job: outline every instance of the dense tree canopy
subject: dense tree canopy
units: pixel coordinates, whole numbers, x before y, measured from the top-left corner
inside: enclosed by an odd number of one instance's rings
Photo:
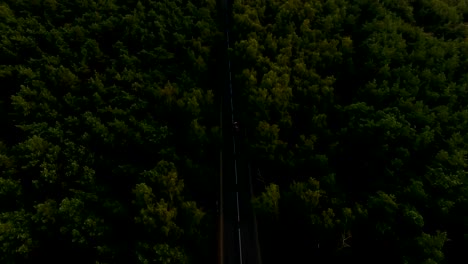
[[[350,1],[342,0],[312,1],[280,0],[264,1],[234,1],[233,8],[237,86],[241,90],[237,99],[246,110],[243,119],[251,133],[247,145],[261,172],[264,190],[254,201],[260,215],[261,243],[268,263],[279,257],[285,262],[308,259],[330,263],[342,256],[361,262],[378,263],[426,263],[459,262],[462,248],[466,249],[467,174],[467,155],[468,53],[467,1]]]
[[[0,116],[3,122],[0,141],[0,263],[36,263],[40,261],[62,263],[204,263],[214,248],[214,230],[207,228],[213,221],[194,199],[202,204],[215,197],[195,195],[200,191],[213,195],[217,169],[207,165],[220,144],[214,92],[217,81],[210,76],[217,65],[215,50],[222,37],[219,30],[215,1],[18,1],[2,1],[0,5],[0,84]]]
[[[468,248],[468,173],[468,1],[462,0],[235,0],[231,3],[231,58],[235,107],[242,128],[248,131],[241,141],[244,155],[257,173],[253,203],[257,215],[264,263],[334,263],[340,261],[367,263],[460,263],[467,259],[463,254]],[[225,57],[224,18],[216,0],[32,0],[5,0],[0,2],[0,225],[0,263],[210,263],[215,261],[215,202],[217,189],[219,149],[223,147],[219,119],[219,102],[225,91]]]

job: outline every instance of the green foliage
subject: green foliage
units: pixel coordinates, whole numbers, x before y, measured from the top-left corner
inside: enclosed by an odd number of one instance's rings
[[[244,157],[261,169],[263,181],[255,192],[253,205],[259,215],[261,242],[274,262],[333,262],[356,261],[368,263],[452,263],[463,257],[458,249],[466,244],[467,174],[468,94],[467,85],[468,47],[467,2],[448,0],[406,0],[242,1],[232,2],[231,59],[236,115],[246,132]],[[154,0],[70,1],[7,1],[0,3],[0,116],[2,122],[0,138],[0,263],[56,262],[61,263],[206,263],[215,237],[211,226],[214,215],[205,205],[214,202],[216,187],[218,149],[223,145],[219,121],[218,100],[222,97],[224,69],[220,65],[223,35],[216,1]]]
[[[204,216],[204,213],[196,207],[195,203],[184,201],[181,196],[184,186],[182,180],[178,179],[174,164],[161,160],[153,170],[143,172],[141,180],[143,183],[137,184],[133,190],[135,197],[133,202],[138,213],[135,217],[135,222],[140,233],[139,236],[143,241],[152,241],[157,243],[152,247],[149,243],[139,242],[137,246],[136,252],[139,262],[144,263],[156,262],[167,263],[188,263],[188,256],[184,249],[176,244],[182,237],[186,236],[190,239],[196,240],[199,235],[197,231]],[[158,199],[155,193],[158,193],[159,201]]]
[[[0,117],[4,123],[0,137],[0,161],[0,216],[1,263],[59,262],[64,263],[191,263],[204,262],[211,249],[199,241],[214,241],[214,231],[207,228],[213,213],[200,210],[200,204],[212,199],[211,193],[195,196],[196,191],[211,189],[217,172],[210,163],[220,139],[211,138],[211,133],[218,134],[217,98],[213,92],[219,85],[211,76],[218,63],[213,47],[218,46],[222,36],[217,25],[218,13],[215,1],[58,1],[3,1],[0,5],[0,80],[2,87],[0,94]],[[204,239],[209,234],[213,236],[211,240]]]
[[[253,205],[259,212],[270,215],[276,215],[276,217],[279,213],[279,204],[280,194],[279,190],[278,185],[272,184],[265,188],[267,189],[260,196],[253,199]]]
[[[27,213],[23,210],[19,211],[9,212],[2,213],[0,217],[1,221],[0,228],[0,239],[2,243],[2,252],[5,252],[2,256],[2,262],[11,262],[9,256],[14,255],[26,256],[33,248],[35,243],[31,237],[29,228],[28,228],[31,215]]]
[[[446,233],[450,238],[458,235],[462,222],[457,220],[466,210],[466,143],[466,79],[466,41],[468,34],[466,24],[466,1],[439,0],[435,1],[279,1],[233,1],[235,86],[239,95],[237,99],[243,110],[241,121],[251,133],[248,146],[251,159],[261,168],[265,184],[257,196],[267,195],[269,186],[279,186],[281,201],[277,218],[281,219],[261,240],[269,252],[278,252],[271,260],[300,261],[311,258],[320,263],[355,261],[374,263],[435,263],[452,262],[460,256],[453,248],[462,247],[462,240],[455,239],[447,246],[441,235],[425,235]],[[287,234],[289,246],[275,238],[273,234]],[[260,220],[266,222],[274,216],[261,214]],[[380,258],[369,257],[368,251],[375,252]]]

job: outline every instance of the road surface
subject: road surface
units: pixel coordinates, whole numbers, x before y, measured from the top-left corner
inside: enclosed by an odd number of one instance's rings
[[[224,146],[220,156],[221,163],[220,182],[220,212],[219,225],[220,229],[219,236],[219,263],[224,264],[261,264],[256,222],[255,216],[251,207],[252,188],[249,163],[243,157],[243,150],[241,146],[242,137],[232,129],[232,124],[236,121],[235,116],[237,109],[234,108],[231,63],[228,52],[225,60],[227,69],[226,80],[226,87],[221,106],[221,120],[223,131]],[[230,48],[231,42],[229,33],[229,6],[227,0],[221,0],[225,18],[226,50]]]

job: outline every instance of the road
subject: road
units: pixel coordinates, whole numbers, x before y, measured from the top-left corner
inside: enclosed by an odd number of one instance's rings
[[[236,110],[233,103],[233,89],[232,82],[231,63],[228,51],[225,59],[227,71],[225,91],[221,105],[221,125],[223,133],[223,139],[225,143],[223,149],[220,153],[220,207],[219,226],[220,230],[219,235],[219,264],[261,264],[261,259],[258,241],[257,229],[255,216],[250,202],[252,197],[251,175],[249,162],[243,158],[242,139],[240,132],[236,134],[231,125],[236,121],[235,116]],[[225,23],[226,45],[227,52],[230,48],[229,21],[229,6],[227,0],[221,0],[222,8],[226,19]]]

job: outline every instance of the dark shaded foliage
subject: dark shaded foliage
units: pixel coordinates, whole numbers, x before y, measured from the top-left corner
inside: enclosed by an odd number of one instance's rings
[[[0,84],[0,117],[3,122],[0,138],[1,147],[0,154],[0,262],[8,263],[206,263],[214,260],[213,208],[201,208],[214,201],[216,172],[210,161],[216,157],[219,146],[219,119],[217,113],[219,97],[214,96],[221,80],[211,77],[217,66],[217,54],[222,38],[219,32],[216,3],[212,1],[39,1],[3,1],[0,5]]]
[[[343,260],[370,263],[458,263],[463,257],[461,248],[465,247],[463,218],[467,209],[466,160],[467,57],[466,1],[366,1],[329,0],[325,1],[294,1],[234,1],[233,8],[236,64],[236,86],[240,90],[238,100],[245,112],[241,120],[251,132],[248,145],[252,159],[262,171],[263,189],[254,200],[260,215],[261,242],[268,262],[280,259],[284,262],[303,262],[307,259],[316,263],[334,263]]]

